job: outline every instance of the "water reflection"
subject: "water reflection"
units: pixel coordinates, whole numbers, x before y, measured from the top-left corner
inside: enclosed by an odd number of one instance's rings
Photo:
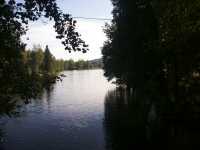
[[[148,148],[169,150],[178,149],[188,149],[195,145],[199,146],[200,132],[199,128],[200,122],[197,115],[189,115],[190,120],[185,120],[180,117],[184,115],[164,115],[159,113],[160,108],[158,104],[154,103],[147,103],[145,107],[139,104],[134,102],[133,97],[131,93],[127,93],[123,88],[112,89],[116,88],[105,80],[102,70],[91,70],[89,71],[68,71],[64,73],[68,76],[62,80],[64,82],[59,82],[52,86],[41,89],[39,83],[34,82],[32,88],[26,88],[27,92],[21,93],[25,98],[29,97],[27,102],[18,97],[11,98],[8,96],[0,101],[0,149],[7,150],[52,150],[99,150],[124,150]],[[32,97],[29,93],[35,93]]]
[[[54,85],[50,85],[52,86],[49,86],[44,89],[46,89],[45,93],[46,91],[46,98],[48,109],[49,111],[51,107],[51,102],[52,92],[54,89]]]
[[[116,89],[107,93],[105,100],[105,110],[104,114],[105,116],[104,125],[106,137],[106,146],[107,150],[127,150],[131,149],[144,148],[160,149],[169,150],[186,149],[190,149],[195,146],[200,146],[199,140],[200,138],[200,128],[199,130],[200,121],[193,119],[183,121],[180,116],[178,117],[174,115],[169,117],[170,116],[161,116],[156,110],[158,106],[154,104],[149,105],[143,109],[133,102],[132,96],[122,89]],[[141,112],[143,111],[147,111],[147,117],[144,118]]]
[[[106,132],[107,150],[127,150],[131,148],[139,146],[140,148],[144,148],[148,146],[143,144],[145,143],[146,144],[147,143],[145,137],[143,136],[144,134],[144,130],[143,125],[139,124],[138,125],[140,118],[135,118],[138,117],[134,112],[132,100],[130,95],[126,93],[123,89],[116,89],[116,90],[108,92],[105,99],[105,119],[104,123]]]
[[[0,117],[5,116],[13,117],[17,114],[19,114],[19,108],[24,104],[29,104],[33,98],[34,99],[41,98],[43,91],[44,88],[43,83],[34,76],[31,77],[33,78],[28,79],[24,78],[24,79],[19,81],[15,84],[11,84],[9,87],[9,83],[7,83],[8,85],[7,86],[3,85],[1,85],[0,92]],[[7,88],[2,88],[5,86]]]
[[[24,81],[19,81],[24,83],[22,85],[15,87],[11,84],[10,89],[16,88],[17,93],[13,94],[15,92],[4,92],[2,89],[0,92],[0,150],[3,150],[2,144],[6,142],[6,138],[5,137],[7,133],[5,130],[6,125],[9,120],[16,119],[21,117],[26,116],[27,110],[25,109],[27,109],[26,105],[33,103],[37,103],[41,104],[42,97],[44,96],[44,93],[46,93],[47,101],[50,106],[49,101],[50,101],[51,93],[53,89],[54,86],[51,84],[47,85],[46,83],[45,85],[39,80],[35,77],[31,77],[33,79],[29,80],[24,79]]]
[[[102,121],[104,117],[104,97],[108,90],[113,88],[115,86],[109,83],[108,83],[104,76],[102,70],[87,70],[83,71],[67,71],[63,73],[68,77],[63,79],[63,82],[58,82],[53,86],[47,88],[41,91],[42,93],[34,98],[30,98],[25,105],[22,99],[19,103],[21,107],[19,108],[20,116],[18,117],[5,118],[6,123],[0,127],[5,132],[4,139],[5,139],[0,145],[0,149],[7,150],[37,150],[75,150],[104,150],[105,146],[104,133]],[[4,120],[2,117],[0,120]]]

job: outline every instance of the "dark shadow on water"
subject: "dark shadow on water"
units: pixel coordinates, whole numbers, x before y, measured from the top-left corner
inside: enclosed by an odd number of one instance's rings
[[[196,146],[200,146],[200,141],[199,143],[200,135],[200,119],[195,119],[194,114],[186,118],[184,114],[174,115],[159,115],[157,109],[158,105],[152,104],[144,108],[148,110],[141,109],[137,104],[134,104],[132,95],[127,93],[124,89],[116,89],[108,92],[105,98],[105,117],[104,124],[106,139],[106,146],[107,150],[118,150],[143,149],[156,149],[173,150],[182,149],[187,150],[192,149]],[[142,111],[147,111],[147,117],[142,117]],[[196,114],[196,118],[198,118],[200,114]]]
[[[49,111],[51,107],[51,102],[52,92],[54,89],[54,85],[49,85],[51,86],[46,86],[45,89],[46,96],[46,100],[48,107]]]
[[[7,92],[9,88],[13,91],[14,88],[16,90],[13,92],[8,93],[4,92],[3,88],[0,88],[0,150],[3,150],[2,145],[5,141],[4,140],[5,135],[4,130],[6,122],[11,118],[16,118],[22,116],[26,113],[22,108],[26,105],[30,104],[34,102],[38,103],[42,103],[42,95],[43,97],[45,92],[46,94],[47,99],[46,100],[49,106],[50,106],[51,92],[52,92],[54,88],[54,84],[45,84],[45,82],[37,78],[37,76],[31,76],[31,78],[24,78],[24,80],[20,80],[20,85],[19,83],[8,86],[7,87]]]
[[[136,115],[134,112],[133,106],[130,95],[122,89],[116,89],[116,90],[108,92],[105,99],[105,117],[104,124],[105,128],[107,145],[106,146],[108,150],[127,150],[134,147],[140,146],[140,148],[144,148],[148,146],[143,143],[147,143],[145,138],[144,135],[144,131],[143,126],[137,123],[137,118],[139,122],[139,117],[138,115],[136,119]]]
[[[56,78],[54,82],[54,79],[48,80],[47,78],[43,79],[42,79],[36,75],[32,75],[34,76],[24,76],[24,78],[23,79],[18,81],[14,84],[8,85],[6,86],[5,90],[2,90],[5,85],[2,85],[2,87],[0,87],[0,117],[6,115],[10,117],[11,117],[15,116],[18,112],[21,106],[31,103],[32,101],[41,100],[45,92],[46,92],[47,96],[47,101],[49,101],[51,96],[51,93],[54,87],[54,83],[56,82]],[[7,91],[11,91],[12,92],[7,92]],[[52,83],[48,82],[51,81]]]

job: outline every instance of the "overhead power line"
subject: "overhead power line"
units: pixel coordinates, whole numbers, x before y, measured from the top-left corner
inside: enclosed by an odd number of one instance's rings
[[[92,20],[96,20],[107,21],[111,21],[113,19],[109,18],[100,18],[86,17],[72,17],[75,19],[79,19]]]
[[[110,21],[113,19],[109,18],[102,18],[88,17],[80,17],[76,16],[78,17],[71,17],[74,19],[78,19],[91,20],[105,21]],[[43,20],[42,21],[43,24],[48,24],[48,22]]]

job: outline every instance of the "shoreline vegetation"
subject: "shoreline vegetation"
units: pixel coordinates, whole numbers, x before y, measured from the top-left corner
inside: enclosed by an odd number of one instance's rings
[[[39,45],[35,45],[32,50],[22,50],[20,56],[14,66],[5,66],[4,72],[6,69],[13,68],[13,70],[7,70],[10,74],[2,73],[7,76],[0,76],[0,78],[5,79],[0,81],[1,82],[0,87],[0,97],[1,101],[0,103],[3,107],[5,103],[6,105],[11,105],[4,108],[10,108],[16,104],[13,104],[20,100],[13,100],[16,99],[21,99],[25,103],[29,103],[32,98],[37,98],[40,96],[44,89],[49,89],[52,85],[58,81],[62,81],[62,78],[66,76],[60,72],[62,71],[73,70],[80,70],[95,69],[102,68],[102,61],[103,60],[99,59],[88,61],[81,60],[75,61],[71,59],[69,60],[56,59],[51,53],[47,45],[44,51]],[[1,110],[5,113],[11,111],[9,111]]]
[[[56,75],[60,72],[67,70],[79,70],[94,69],[103,68],[103,64],[102,59],[87,60],[79,60],[75,61],[71,59],[67,60],[60,59],[56,59],[51,53],[47,45],[44,51],[39,45],[34,45],[32,50],[27,50],[22,52],[22,60],[24,65],[27,70],[28,74],[37,74],[41,76],[45,74],[52,75]]]
[[[40,19],[42,16],[49,20],[52,20],[54,24],[53,26],[55,30],[56,34],[56,38],[60,40],[65,50],[69,52],[76,51],[80,52],[85,53],[89,50],[87,45],[83,39],[82,41],[81,35],[77,32],[76,27],[76,22],[70,14],[62,12],[62,11],[58,6],[56,2],[51,0],[47,1],[31,1],[27,0],[20,2],[13,0],[6,1],[2,0],[0,3],[0,58],[0,103],[2,107],[0,110],[0,112],[5,112],[10,108],[5,106],[5,104],[10,104],[10,103],[15,95],[22,97],[24,99],[29,99],[39,94],[36,93],[41,93],[43,87],[48,85],[53,81],[50,79],[57,79],[56,77],[58,72],[61,71],[59,67],[57,62],[51,54],[47,46],[43,54],[41,49],[38,54],[33,52],[25,52],[26,43],[22,42],[21,37],[26,34],[29,28],[29,24],[32,20],[34,22]]]
[[[127,116],[131,116],[134,120],[130,130],[135,127],[139,134],[136,137],[137,143],[144,143],[145,139],[153,145],[159,143],[167,143],[169,149],[185,149],[185,144],[189,150],[191,146],[197,144],[192,137],[195,137],[193,132],[199,130],[200,120],[200,57],[199,44],[200,32],[199,23],[200,17],[199,13],[200,3],[198,0],[191,1],[185,0],[181,0],[155,1],[151,0],[147,1],[129,0],[112,0],[113,8],[113,18],[111,24],[106,24],[104,31],[108,37],[102,49],[104,68],[104,74],[109,81],[115,78],[117,85],[126,87],[122,95],[129,95],[131,106]],[[137,132],[133,132],[129,139],[131,139],[130,146],[133,142],[133,136]],[[123,108],[122,99],[120,96],[121,103],[119,107]],[[124,113],[125,107],[120,113]],[[124,127],[119,131],[124,131]],[[140,142],[138,137],[142,137]],[[135,113],[130,114],[131,110]],[[158,149],[163,149],[163,145],[162,146]],[[113,100],[115,98],[109,98]],[[118,129],[119,127],[114,127]],[[114,148],[119,146],[114,146]],[[127,149],[123,147],[122,149]]]

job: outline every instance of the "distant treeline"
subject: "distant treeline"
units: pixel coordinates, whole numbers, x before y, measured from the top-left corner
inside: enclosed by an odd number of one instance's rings
[[[55,75],[61,71],[62,71],[62,67],[61,66],[62,62],[61,61],[56,59],[51,53],[47,45],[44,51],[43,50],[40,46],[34,46],[32,50],[23,51],[22,53],[23,65],[26,70],[27,70],[28,74],[39,74],[40,76],[46,74],[50,75]]]
[[[51,53],[47,45],[44,51],[39,45],[35,45],[31,50],[22,50],[18,53],[18,57],[14,59],[10,59],[9,61],[4,60],[4,56],[0,61],[2,65],[0,65],[0,93],[1,105],[6,104],[16,98],[20,98],[27,103],[31,98],[35,98],[41,95],[44,88],[49,89],[56,81],[60,81],[63,76],[60,72],[67,70],[76,70],[91,69],[102,68],[102,61],[103,60],[99,59],[88,61],[81,60],[75,61],[71,59],[70,60],[56,59]],[[1,109],[0,112],[1,114]]]
[[[29,50],[25,51],[22,53],[23,57],[23,62],[28,71],[29,74],[37,74],[42,75],[46,74],[51,75],[55,75],[60,72],[66,70],[78,70],[91,69],[102,68],[102,64],[101,59],[98,59],[90,61],[81,60],[75,61],[71,59],[70,60],[56,59],[51,53],[47,45],[44,51],[40,46],[34,46],[32,50]]]
[[[69,60],[62,61],[64,60],[59,60],[60,63],[63,70],[80,70],[89,69],[93,69],[102,68],[102,64],[101,59],[94,60],[90,61],[86,61],[82,60],[74,61],[71,59]]]

